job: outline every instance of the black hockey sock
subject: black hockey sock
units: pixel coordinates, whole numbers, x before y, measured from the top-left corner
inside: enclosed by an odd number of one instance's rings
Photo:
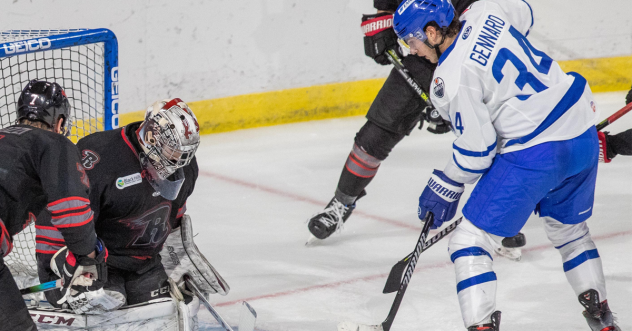
[[[358,197],[361,193],[371,181],[377,172],[378,169],[381,162],[382,161],[370,155],[356,144],[354,144],[353,148],[347,159],[339,180],[336,192],[337,197],[341,193],[350,197]]]

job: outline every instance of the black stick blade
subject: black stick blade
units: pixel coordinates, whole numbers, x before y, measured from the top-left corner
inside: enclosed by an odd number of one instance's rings
[[[401,284],[401,280],[405,270],[409,262],[410,255],[396,263],[392,268],[387,279],[383,292],[385,294],[394,292],[398,291]]]

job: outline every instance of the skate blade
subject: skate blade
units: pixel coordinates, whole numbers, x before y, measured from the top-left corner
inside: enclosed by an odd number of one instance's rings
[[[338,324],[337,329],[339,331],[383,331],[383,329],[381,325],[368,325],[360,324],[352,322],[342,322]]]
[[[496,249],[496,254],[504,257],[517,262],[521,260],[522,255],[521,250],[520,248],[511,248],[501,247]]]
[[[315,236],[310,234],[310,236],[305,244],[305,246],[309,246],[320,241],[322,241],[316,237]]]

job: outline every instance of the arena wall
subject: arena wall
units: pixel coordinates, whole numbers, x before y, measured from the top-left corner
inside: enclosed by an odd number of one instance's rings
[[[121,122],[125,123],[142,118],[141,110],[156,100],[171,97],[179,97],[190,103],[199,118],[204,133],[227,131],[244,128],[324,118],[364,114],[391,68],[377,65],[363,54],[362,35],[359,26],[361,14],[374,12],[371,0],[254,0],[244,1],[210,0],[137,0],[133,1],[115,0],[104,1],[92,0],[2,0],[3,12],[0,29],[108,28],[118,36],[120,51],[120,86]],[[601,3],[585,0],[530,0],[536,18],[530,39],[535,46],[561,62],[566,71],[577,71],[585,75],[596,92],[628,89],[632,81],[632,0],[610,0]]]

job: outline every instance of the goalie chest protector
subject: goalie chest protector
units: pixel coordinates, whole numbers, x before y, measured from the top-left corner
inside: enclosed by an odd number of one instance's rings
[[[157,194],[145,177],[140,164],[138,153],[141,149],[136,137],[136,132],[141,122],[136,122],[119,129],[92,134],[80,140],[77,145],[81,154],[83,167],[85,168],[90,180],[90,194],[91,206],[95,214],[95,224],[97,235],[103,239],[110,253],[108,263],[121,269],[134,270],[148,265],[142,261],[155,260],[167,237],[184,213],[186,200],[193,190],[198,173],[196,158],[184,168],[185,180],[175,200],[170,201]]]

